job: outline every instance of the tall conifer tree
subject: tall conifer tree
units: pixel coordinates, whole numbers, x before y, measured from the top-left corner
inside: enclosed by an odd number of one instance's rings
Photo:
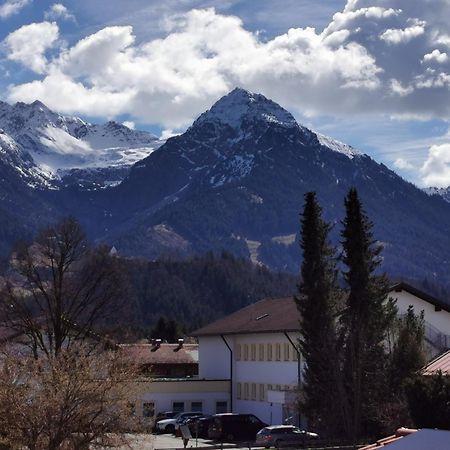
[[[338,427],[337,423],[339,416],[334,409],[330,407],[330,403],[336,399],[336,377],[338,372],[335,322],[337,287],[336,282],[335,251],[328,242],[328,234],[331,226],[323,221],[321,215],[321,208],[317,202],[315,193],[310,192],[305,195],[305,202],[301,222],[301,246],[303,257],[299,287],[299,294],[296,298],[297,306],[301,315],[300,337],[300,346],[303,357],[306,363],[304,374],[302,409],[308,418],[311,426],[326,435],[333,435]]]
[[[385,346],[385,338],[395,316],[395,308],[391,301],[386,302],[389,289],[386,277],[376,273],[381,261],[380,257],[381,247],[373,240],[372,225],[363,209],[356,190],[351,188],[345,199],[346,214],[342,229],[343,263],[348,267],[343,276],[348,289],[347,305],[341,317],[345,336],[344,375],[350,413],[350,425],[347,431],[351,440],[355,442],[364,435],[370,435],[376,432],[372,418],[377,417],[376,410],[381,404],[386,393],[386,376],[388,368],[388,358]]]

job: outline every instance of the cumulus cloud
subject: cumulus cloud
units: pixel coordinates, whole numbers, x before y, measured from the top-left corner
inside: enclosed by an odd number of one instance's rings
[[[59,30],[56,23],[44,22],[25,25],[11,33],[6,37],[2,44],[4,50],[8,59],[18,62],[37,73],[44,73],[47,66],[47,59],[45,55],[46,51],[54,45],[58,38]]]
[[[450,186],[450,143],[445,143],[447,144],[433,145],[429,150],[428,157],[421,169],[423,180],[425,186],[444,187]]]
[[[381,39],[391,44],[399,44],[408,42],[415,38],[424,34],[425,32],[425,22],[421,21],[415,20],[415,24],[409,27],[402,29],[388,29],[380,35],[380,39]]]
[[[7,0],[0,5],[0,18],[4,19],[18,13],[22,9],[26,6],[31,3],[31,0]]]
[[[61,19],[71,21],[75,21],[75,17],[67,8],[67,7],[60,3],[56,3],[51,6],[49,10],[44,13],[44,16],[46,20],[54,20]]]
[[[349,0],[343,10],[335,14],[326,28],[320,32],[312,28],[293,28],[278,36],[263,40],[260,34],[247,31],[239,17],[217,14],[214,9],[195,10],[166,20],[166,36],[146,42],[137,41],[131,26],[106,27],[63,50],[47,64],[35,64],[44,74],[31,82],[11,86],[7,96],[10,101],[31,101],[38,96],[51,107],[63,112],[112,118],[125,113],[138,122],[158,123],[167,129],[182,129],[215,100],[237,85],[267,95],[289,109],[308,115],[366,115],[383,114],[390,117],[450,118],[450,62],[445,58],[448,23],[442,18],[450,16],[450,3],[446,0],[423,0],[424,6],[408,0]]]
[[[438,49],[434,49],[432,52],[425,54],[423,58],[423,62],[427,62],[434,61],[441,64],[447,62],[449,58],[446,52],[442,52]]]

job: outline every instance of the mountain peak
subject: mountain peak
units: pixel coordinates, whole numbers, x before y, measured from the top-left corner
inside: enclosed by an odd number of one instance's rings
[[[205,122],[217,122],[223,125],[227,125],[235,130],[239,130],[244,121],[262,121],[268,123],[273,123],[285,127],[298,127],[297,122],[291,114],[276,103],[262,95],[253,93],[241,88],[237,87],[220,99],[207,111],[200,116],[194,124],[201,124]]]

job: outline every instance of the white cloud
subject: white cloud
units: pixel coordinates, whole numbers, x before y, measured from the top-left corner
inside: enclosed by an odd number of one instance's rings
[[[0,5],[0,18],[4,19],[9,17],[20,12],[20,10],[26,6],[31,3],[31,0],[7,0]]]
[[[58,38],[59,31],[56,23],[44,22],[25,25],[9,34],[2,43],[3,48],[8,58],[13,61],[18,62],[37,73],[44,73],[47,66],[47,61],[45,53],[49,48],[53,47]]]
[[[432,52],[425,54],[423,58],[423,62],[427,62],[434,61],[441,64],[447,62],[449,58],[448,57],[447,53],[443,52],[442,52],[438,49],[434,49]]]
[[[450,143],[445,143],[447,144],[433,145],[429,150],[428,157],[421,169],[421,173],[423,177],[423,182],[425,186],[444,187],[450,186]]]
[[[292,28],[285,33],[268,39],[247,30],[239,18],[217,14],[213,9],[195,10],[166,20],[167,29],[165,37],[144,42],[137,41],[131,26],[110,26],[86,37],[71,47],[60,51],[49,64],[34,64],[45,68],[44,75],[30,82],[11,86],[7,94],[10,101],[32,101],[37,95],[51,107],[63,112],[112,118],[125,113],[140,123],[158,123],[168,129],[182,129],[215,100],[237,85],[266,95],[294,112],[301,112],[305,115],[354,116],[383,114],[387,117],[443,118],[450,119],[450,62],[443,51],[448,25],[444,19],[450,11],[449,0],[423,0],[426,8],[408,0],[358,0],[348,1],[343,11],[335,14],[323,33],[311,28]]]
[[[412,86],[408,86],[406,87],[401,84],[402,83],[395,79],[391,79],[391,88],[392,92],[400,96],[405,96],[410,94],[414,92],[414,88]]]
[[[44,16],[46,20],[55,20],[60,19],[74,21],[75,23],[75,17],[67,8],[67,7],[60,3],[56,3],[51,6],[49,10],[44,13]]]
[[[414,169],[414,166],[404,158],[400,157],[395,160],[393,164],[394,166],[395,167],[402,170],[410,170]]]
[[[388,29],[380,35],[380,39],[381,39],[391,44],[397,44],[406,43],[419,36],[423,35],[425,32],[425,22],[421,21],[416,21],[415,25],[402,29]]]

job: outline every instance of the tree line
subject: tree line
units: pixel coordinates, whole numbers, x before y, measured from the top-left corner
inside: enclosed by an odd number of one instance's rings
[[[406,425],[412,423],[410,412],[408,408],[405,381],[424,365],[425,359],[422,341],[424,330],[423,315],[416,315],[411,307],[405,317],[398,318],[395,302],[388,297],[389,289],[388,279],[379,270],[381,262],[381,247],[374,238],[372,230],[373,226],[364,210],[356,190],[352,188],[345,198],[345,217],[342,223],[340,253],[330,244],[329,237],[331,226],[323,220],[321,208],[313,192],[306,193],[301,222],[301,247],[303,258],[296,302],[301,315],[301,330],[300,346],[306,362],[301,401],[301,405],[312,426],[325,436],[355,444],[367,438],[391,434],[394,424]]]

